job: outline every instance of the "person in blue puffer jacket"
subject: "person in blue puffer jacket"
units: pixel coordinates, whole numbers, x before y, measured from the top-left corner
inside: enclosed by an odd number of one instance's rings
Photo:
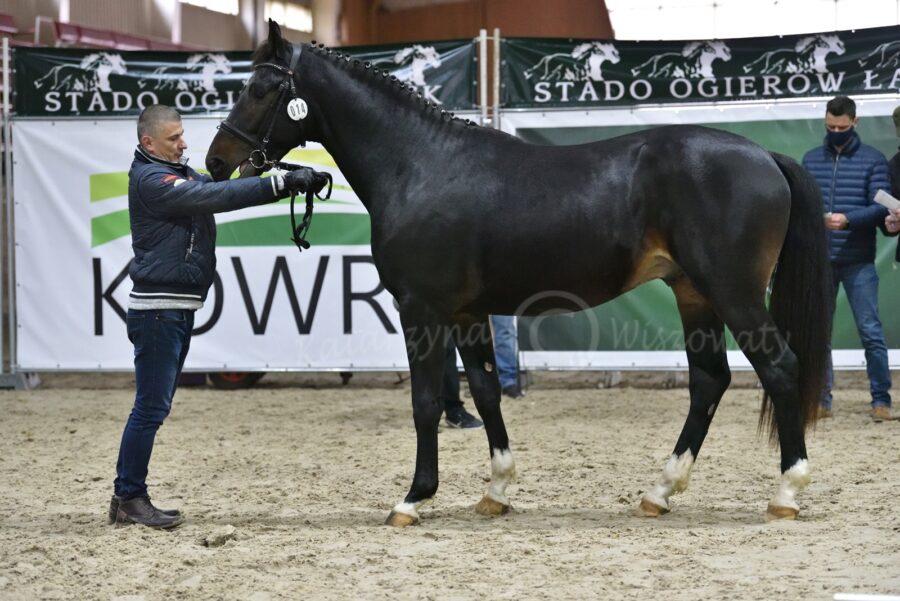
[[[876,228],[883,228],[888,211],[873,200],[878,189],[890,190],[887,160],[881,152],[863,143],[854,128],[858,121],[855,102],[847,96],[837,96],[826,103],[826,135],[823,144],[805,153],[802,163],[818,182],[823,196],[825,225],[827,229],[836,296],[839,284],[844,286],[865,353],[871,396],[871,416],[877,421],[892,419],[890,390],[891,382],[887,351],[877,304],[879,278],[875,268]],[[820,417],[832,417],[833,367],[829,355],[827,382],[819,410]]]
[[[164,529],[179,525],[184,520],[178,510],[159,510],[150,502],[145,481],[156,433],[170,410],[177,383],[189,349],[195,311],[202,307],[215,275],[216,226],[213,214],[273,202],[297,192],[318,191],[328,183],[328,175],[303,167],[286,175],[264,179],[257,177],[216,182],[188,167],[184,152],[187,148],[181,116],[171,106],[153,105],[143,110],[137,122],[138,144],[129,173],[129,213],[134,257],[128,270],[133,282],[127,313],[127,334],[134,347],[136,396],[122,436],[116,468],[117,475],[108,513],[109,523],[142,525]]]

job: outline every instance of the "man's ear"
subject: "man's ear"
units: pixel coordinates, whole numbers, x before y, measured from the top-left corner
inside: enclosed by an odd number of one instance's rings
[[[269,21],[269,33],[268,42],[270,48],[275,55],[281,57],[286,54],[286,43],[282,36],[281,29],[277,22],[270,18]]]

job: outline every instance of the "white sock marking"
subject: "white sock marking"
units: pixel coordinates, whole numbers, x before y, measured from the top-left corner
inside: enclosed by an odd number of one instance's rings
[[[779,507],[788,507],[793,509],[799,511],[799,506],[795,500],[796,494],[802,490],[810,483],[811,479],[810,471],[808,460],[804,459],[800,459],[790,468],[782,474],[777,492],[770,502],[771,505]]]
[[[492,474],[491,481],[485,496],[497,502],[505,505],[509,505],[509,501],[505,493],[507,486],[515,480],[517,474],[513,457],[509,449],[500,449],[494,448],[491,460]]]
[[[417,510],[432,499],[427,499],[416,503],[401,502],[394,506],[392,512],[408,515],[418,520],[420,516]]]
[[[659,480],[652,489],[644,494],[644,499],[664,508],[669,509],[668,499],[673,494],[681,492],[687,488],[694,459],[692,454],[689,450],[679,457],[673,454],[666,464]]]

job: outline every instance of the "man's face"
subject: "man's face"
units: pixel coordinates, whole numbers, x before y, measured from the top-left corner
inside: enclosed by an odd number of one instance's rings
[[[836,116],[826,112],[826,117],[825,122],[827,130],[835,132],[842,132],[847,130],[856,125],[858,121],[858,118],[851,118],[847,115]]]
[[[153,135],[144,135],[141,139],[141,143],[151,154],[165,160],[178,163],[187,147],[183,137],[184,131],[182,123],[179,119],[178,121],[170,121],[161,123]]]

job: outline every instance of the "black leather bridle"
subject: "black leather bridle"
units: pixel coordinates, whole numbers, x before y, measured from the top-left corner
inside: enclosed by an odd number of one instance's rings
[[[279,94],[273,105],[268,108],[270,119],[266,132],[262,140],[243,131],[225,119],[220,124],[219,128],[237,138],[252,148],[248,160],[251,166],[262,171],[267,171],[273,167],[287,171],[299,170],[302,166],[275,160],[269,160],[266,153],[268,144],[276,121],[287,103],[297,98],[294,75],[303,47],[291,44],[291,55],[288,67],[269,62],[255,65],[254,70],[266,67],[275,69],[283,74],[284,78],[279,87]],[[324,197],[310,190],[306,192],[306,204],[304,216],[299,226],[296,222],[294,205],[297,192],[292,192],[290,198],[290,212],[293,234],[291,238],[300,251],[309,248],[310,244],[305,238],[311,224],[314,198],[317,197],[322,200],[330,198],[332,190],[332,176],[326,172],[328,179],[328,188]],[[301,138],[299,145],[304,147],[305,141]]]
[[[220,123],[219,128],[242,141],[253,149],[248,158],[250,165],[257,169],[265,171],[275,167],[283,168],[279,161],[269,160],[266,153],[268,144],[276,121],[280,115],[283,107],[292,100],[297,98],[294,77],[294,73],[302,51],[302,47],[291,44],[291,55],[288,67],[269,62],[257,64],[252,68],[256,70],[265,67],[275,69],[283,74],[284,78],[279,87],[279,94],[273,105],[268,111],[270,118],[266,132],[262,140],[243,131],[228,121],[227,118]],[[300,145],[304,146],[304,141],[300,140]]]

